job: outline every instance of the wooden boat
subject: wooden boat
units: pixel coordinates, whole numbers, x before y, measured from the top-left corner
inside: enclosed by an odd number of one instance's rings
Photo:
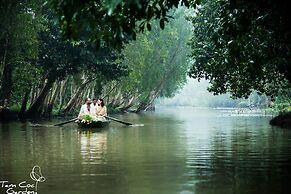
[[[103,128],[109,125],[110,121],[111,120],[100,121],[99,119],[98,121],[94,121],[90,123],[86,123],[78,122],[78,126],[81,128]]]

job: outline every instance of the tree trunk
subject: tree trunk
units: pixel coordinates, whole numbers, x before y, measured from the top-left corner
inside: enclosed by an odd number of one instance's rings
[[[53,106],[55,102],[56,98],[60,91],[61,85],[62,84],[56,83],[56,87],[53,92],[51,97],[48,103],[46,113],[48,116],[52,116],[51,115],[53,109]]]
[[[67,81],[67,79],[62,81],[61,80],[61,85],[59,93],[59,108],[58,113],[60,113],[63,105],[64,99],[63,97],[65,89],[64,91],[64,88]]]
[[[78,98],[78,97],[82,92],[83,89],[84,91],[84,87],[80,87],[82,86],[78,87],[78,88],[75,93],[71,98],[65,107],[62,111],[63,113],[67,113],[71,111],[71,110]]]
[[[6,34],[5,43],[3,57],[2,62],[3,66],[6,62],[7,55],[8,45],[8,34]],[[3,73],[3,69],[1,69],[1,73]]]
[[[167,79],[168,76],[164,76],[161,80],[159,84],[152,90],[151,90],[146,98],[142,101],[140,103],[136,111],[134,112],[139,113],[146,110],[147,107],[151,105],[158,95],[162,89],[163,85]]]
[[[154,101],[158,96],[163,87],[164,83],[170,78],[171,78],[172,73],[175,71],[176,67],[177,66],[171,66],[173,67],[169,67],[165,73],[156,87],[152,90],[151,91],[145,99],[145,100],[140,103],[138,109],[137,107],[136,113],[138,113],[144,111],[151,106],[152,106]],[[176,47],[175,47],[172,55],[168,61],[168,64],[172,64],[172,63],[176,57],[179,51],[179,49],[181,45],[181,41],[179,41]]]
[[[50,93],[51,93],[50,91],[44,100],[44,102],[43,102],[41,107],[40,108],[40,115],[45,116],[45,117],[50,116],[46,114],[47,112],[48,104],[50,97]]]
[[[92,89],[88,88],[87,89],[86,95],[87,93],[86,97],[92,98],[92,96],[90,96],[91,92],[91,90]]]
[[[5,100],[6,102],[9,106],[11,97],[12,89],[12,78],[13,66],[7,63],[5,63],[4,66],[3,75],[1,83],[2,83],[1,92],[1,105],[4,105]]]
[[[21,117],[21,118],[25,116],[25,113],[27,105],[29,98],[30,90],[27,90],[25,93],[25,94],[22,101],[22,105],[19,113],[19,117]]]
[[[90,82],[94,80],[95,79],[91,79],[89,80],[85,80],[77,89],[74,94],[69,101],[66,106],[63,110],[63,111],[61,112],[66,113],[70,112],[76,103],[76,102],[78,99],[78,98],[85,88],[86,85]]]
[[[41,91],[37,98],[36,99],[31,105],[28,111],[27,110],[27,115],[30,116],[40,116],[42,111],[43,105],[48,94],[50,90],[53,85],[54,81],[46,78],[44,86]]]
[[[116,95],[115,95],[113,99],[112,97],[112,100],[109,105],[110,106],[113,108],[117,108],[115,107],[119,106],[120,98],[121,100],[122,96],[121,88],[119,88]]]
[[[31,106],[35,100],[37,95],[36,96],[37,90],[35,86],[32,88],[31,94],[30,105]]]
[[[95,94],[95,90],[96,84],[94,84],[93,88],[92,86],[91,95],[89,95],[93,98],[96,98]]]
[[[118,84],[117,83],[119,82],[115,82],[114,84],[113,82],[113,86],[111,82],[111,88],[110,86],[109,91],[105,91],[105,93],[106,94],[102,95],[102,97],[99,95],[101,98],[105,100],[106,99],[108,99],[108,97],[112,92],[115,88],[116,89]]]
[[[121,107],[117,107],[117,110],[118,108],[121,112],[125,112],[126,111],[134,105],[139,96],[138,94],[137,96],[133,97],[130,99],[129,99],[127,103]]]
[[[154,97],[156,92],[155,91],[151,91],[146,98],[142,101],[140,103],[136,111],[134,112],[139,113],[141,113],[139,112],[145,111],[145,110],[150,103],[151,105],[152,100]]]
[[[9,107],[12,91],[12,75],[14,67],[14,66],[11,60],[10,62],[9,52],[8,54],[9,44],[9,39],[8,34],[6,34],[5,47],[4,47],[5,49],[3,59],[3,63],[2,61],[3,67],[2,77],[1,84],[0,100],[1,99],[0,105],[4,106],[4,105]]]

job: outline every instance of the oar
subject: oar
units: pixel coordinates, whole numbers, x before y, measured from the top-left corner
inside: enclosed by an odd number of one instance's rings
[[[78,118],[75,118],[70,120],[60,123],[53,125],[55,126],[62,126],[62,125],[76,121]]]
[[[106,118],[117,122],[130,126],[134,124],[127,122],[111,117],[107,116],[103,116]]]

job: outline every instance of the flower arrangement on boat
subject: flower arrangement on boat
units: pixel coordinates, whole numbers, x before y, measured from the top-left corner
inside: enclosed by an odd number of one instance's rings
[[[92,116],[87,114],[88,115],[84,115],[82,120],[81,123],[89,124],[93,122],[93,120],[94,120]]]

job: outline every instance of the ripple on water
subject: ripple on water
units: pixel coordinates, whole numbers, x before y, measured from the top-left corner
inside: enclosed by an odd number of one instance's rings
[[[1,125],[0,136],[0,174],[13,180],[27,178],[32,165],[39,164],[46,179],[45,184],[41,184],[39,193],[54,193],[58,194],[69,193],[129,193],[174,194],[178,193],[185,194],[191,193],[204,194],[246,193],[250,194],[289,193],[291,162],[291,131],[271,128],[268,124],[268,117],[228,116],[220,116],[225,113],[214,110],[187,108],[183,109],[165,110],[141,115],[129,114],[121,115],[122,119],[135,123],[145,123],[143,127],[124,127],[117,123],[111,123],[107,130],[99,132],[82,132],[72,125],[61,128],[55,128],[39,127],[35,129],[15,123],[8,126]]]

